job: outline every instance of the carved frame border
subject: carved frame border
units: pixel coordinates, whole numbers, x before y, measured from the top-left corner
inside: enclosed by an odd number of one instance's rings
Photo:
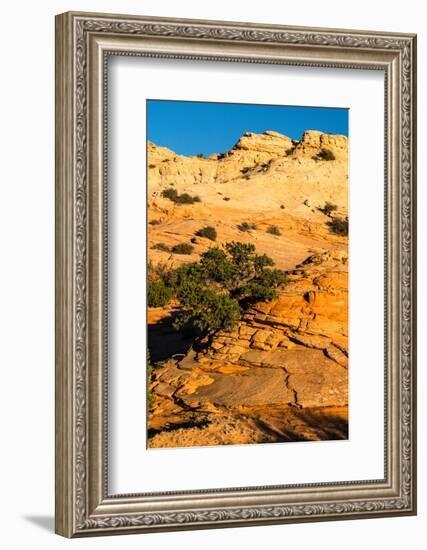
[[[68,12],[56,17],[56,407],[56,532],[67,537],[138,532],[415,514],[416,510],[416,421],[415,384],[416,336],[415,331],[416,251],[415,135],[416,39],[415,35],[260,25],[244,23],[184,20]],[[105,133],[106,99],[106,59],[112,54],[260,63],[282,63],[312,66],[380,69],[385,72],[386,168],[387,199],[390,203],[386,248],[391,288],[387,291],[390,363],[385,379],[388,388],[385,462],[386,475],[384,480],[225,490],[164,493],[145,495],[107,495],[105,338],[103,334],[105,247],[105,197],[100,186],[106,182],[106,138]]]

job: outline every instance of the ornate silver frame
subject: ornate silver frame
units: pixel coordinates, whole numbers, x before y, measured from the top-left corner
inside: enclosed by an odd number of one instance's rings
[[[226,22],[186,20],[84,13],[66,13],[56,17],[56,532],[66,537],[342,519],[410,515],[416,514],[416,371],[416,299],[415,138],[416,36],[409,34],[288,27]],[[106,419],[105,270],[106,254],[105,247],[106,61],[107,55],[133,55],[256,63],[294,64],[303,66],[361,68],[385,71],[386,252],[386,366],[385,479],[350,482],[150,494],[109,495],[107,486]]]

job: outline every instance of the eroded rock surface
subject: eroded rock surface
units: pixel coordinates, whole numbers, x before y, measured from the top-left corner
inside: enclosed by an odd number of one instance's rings
[[[207,445],[313,439],[330,439],[346,437],[348,393],[348,259],[346,253],[338,251],[334,253],[326,251],[308,258],[294,269],[290,276],[291,282],[274,301],[258,304],[247,312],[233,332],[220,332],[199,351],[191,350],[182,358],[167,361],[154,371],[152,387],[154,405],[149,424],[151,446]]]

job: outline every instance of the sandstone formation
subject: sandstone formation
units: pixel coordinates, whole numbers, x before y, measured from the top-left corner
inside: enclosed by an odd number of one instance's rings
[[[325,134],[321,132],[312,130],[307,130],[303,135],[301,141],[296,144],[293,154],[300,158],[312,158],[313,156],[317,156],[322,149],[326,149],[331,150],[337,160],[347,160],[348,150],[348,141],[345,136],[329,134]]]
[[[348,263],[346,254],[326,252],[309,258],[307,262],[297,267],[290,276],[291,282],[280,294],[277,299],[267,303],[259,303],[246,313],[234,332],[220,332],[208,345],[199,352],[192,350],[185,355],[166,361],[154,373],[152,386],[155,402],[149,426],[154,432],[159,432],[149,444],[155,446],[173,446],[173,440],[177,435],[164,430],[190,423],[206,425],[204,429],[199,427],[192,444],[200,444],[199,436],[210,441],[211,423],[215,422],[215,431],[219,430],[218,421],[223,429],[222,442],[235,443],[235,428],[226,428],[230,422],[249,432],[238,437],[239,442],[251,442],[254,437],[260,442],[294,439],[316,439],[323,434],[323,423],[314,428],[304,417],[308,409],[310,417],[322,407],[323,421],[330,422],[331,416],[338,417],[341,437],[347,436],[344,427],[348,401],[348,341],[347,320],[348,298]],[[289,408],[296,412],[300,427],[296,434],[288,427],[295,419]],[[272,436],[269,413],[273,410],[276,435]],[[263,416],[263,428],[255,429],[253,424]],[[187,434],[187,445],[191,445],[191,436]],[[229,429],[229,441],[225,436]]]
[[[194,261],[214,243],[203,237],[194,237],[197,230],[207,225],[214,226],[218,234],[216,247],[233,240],[254,243],[258,252],[270,255],[279,267],[287,271],[290,282],[273,301],[257,304],[247,311],[234,331],[217,333],[213,339],[195,343],[183,339],[170,328],[170,316],[177,304],[162,308],[150,308],[148,314],[149,336],[158,350],[150,388],[154,405],[149,415],[149,447],[160,447],[254,443],[299,440],[340,439],[347,437],[348,375],[348,238],[332,233],[327,223],[330,218],[322,211],[326,201],[337,205],[336,216],[347,216],[348,175],[347,138],[309,130],[296,142],[271,130],[261,134],[245,133],[228,152],[205,158],[180,156],[164,147],[148,144],[149,258],[152,263],[172,268],[184,262]],[[170,187],[201,199],[193,204],[177,204],[162,196],[162,191]],[[169,249],[177,244],[191,241],[195,250],[189,255],[174,254]],[[324,148],[332,152],[335,160],[322,160],[319,155]],[[255,223],[255,229],[240,231],[241,222]],[[267,232],[272,224],[280,228],[279,236]],[[161,242],[164,250],[156,248]]]
[[[328,200],[338,206],[337,215],[346,216],[348,211],[347,199],[348,183],[347,138],[343,136],[334,136],[312,131],[305,132],[301,141],[296,143],[284,136],[270,131],[260,135],[248,133],[241,137],[232,149],[218,158],[185,157],[151,143],[148,144],[148,220],[157,224],[149,226],[148,239],[149,249],[161,242],[170,247],[194,237],[195,232],[207,222],[214,221],[220,244],[234,240],[251,242],[273,258],[280,268],[289,269],[302,261],[315,250],[346,250],[346,241],[331,234],[325,223],[328,219],[320,210]],[[197,238],[194,248],[194,255],[190,258],[169,254],[165,251],[151,249],[150,258],[154,263],[162,262],[171,266],[187,261],[193,261],[212,244],[204,238]],[[200,202],[193,204],[175,204],[160,194],[169,187],[200,198]],[[318,160],[316,156],[327,145],[336,157],[333,161]],[[243,222],[255,223],[258,230],[245,233],[240,232],[238,227]],[[277,225],[283,234],[281,240],[265,231],[272,224]]]

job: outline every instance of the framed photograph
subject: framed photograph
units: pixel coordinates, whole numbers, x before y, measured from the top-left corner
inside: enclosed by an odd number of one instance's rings
[[[69,537],[407,515],[416,514],[415,298],[416,284],[415,176],[416,36],[407,34],[67,12],[56,17],[56,533]]]

